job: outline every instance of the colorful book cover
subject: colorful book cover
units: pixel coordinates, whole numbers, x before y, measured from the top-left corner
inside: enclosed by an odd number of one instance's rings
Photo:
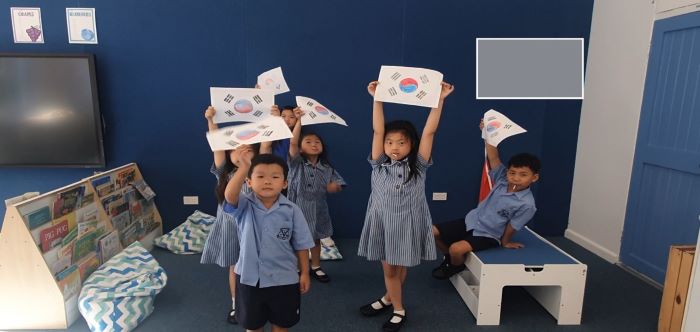
[[[132,168],[121,171],[117,174],[116,181],[116,189],[120,189],[123,188],[130,183],[131,183],[135,180],[136,176],[136,170]]]
[[[111,204],[115,202],[120,202],[119,204],[123,203],[123,197],[121,193],[116,193],[102,199],[101,202],[104,209],[106,211],[109,213],[110,207]]]
[[[112,217],[112,224],[113,228],[120,231],[126,228],[131,222],[129,211],[127,210],[128,211],[124,211],[116,216]]]
[[[148,186],[144,180],[138,180],[133,183],[134,186],[146,200],[151,200],[155,195],[155,194],[152,189]]]
[[[96,270],[100,266],[100,262],[96,252],[92,252],[77,263],[80,274],[81,280],[86,280],[89,275]]]
[[[85,190],[85,186],[78,186],[80,187],[73,188],[67,191],[59,193],[59,199],[63,200],[61,214],[59,215],[65,215],[75,210],[80,206]]]
[[[24,217],[27,222],[30,230],[38,227],[52,220],[51,210],[48,206],[44,206],[44,207],[29,213]]]
[[[92,221],[96,221],[98,217],[98,211],[96,202],[92,202],[87,205],[82,207],[76,211],[76,218],[78,224]]]
[[[94,203],[94,196],[95,196],[93,192],[89,193],[84,195],[82,200],[81,201],[80,208],[82,208],[92,203]]]
[[[62,239],[69,233],[68,220],[63,220],[58,223],[53,225],[52,226],[42,230],[40,233],[40,241],[43,252],[46,252],[55,247],[61,244]]]
[[[56,276],[57,283],[62,292],[65,300],[79,293],[81,288],[81,284],[80,273],[77,265],[72,265],[63,271],[59,272]]]
[[[133,223],[128,226],[128,227],[124,229],[119,233],[122,244],[126,247],[127,246],[138,239],[138,228],[140,227],[140,223]]]
[[[86,234],[81,237],[79,237],[75,240],[75,244],[73,250],[73,262],[77,262],[91,252],[96,251],[96,233],[93,231]]]
[[[41,238],[40,236],[41,232],[53,226],[53,224],[51,223],[46,223],[30,231],[35,243],[37,244],[37,246],[41,247]]]
[[[129,211],[129,203],[125,201],[115,201],[110,204],[109,209],[109,214],[113,217]]]
[[[104,196],[99,189],[102,188],[108,188],[111,186],[113,191],[113,183],[110,175],[105,175],[107,176],[100,177],[93,180],[92,179],[92,183],[93,187],[97,190],[98,196]],[[107,193],[112,191],[111,190],[107,192]]]
[[[58,258],[60,259],[64,258],[68,258],[69,262],[69,264],[72,260],[73,252],[75,241],[75,239],[74,239],[70,241],[63,241],[63,245],[57,247],[58,251]]]
[[[96,190],[99,197],[103,197],[108,195],[114,191],[115,189],[114,184],[110,182],[111,183],[106,183],[95,187]]]
[[[60,257],[59,259],[58,253],[63,248],[56,247],[47,252],[43,254],[43,257],[52,274],[54,275],[63,270],[67,268],[71,265],[71,257]]]
[[[100,258],[102,263],[107,261],[122,250],[122,248],[118,234],[115,230],[101,237],[99,241]]]
[[[57,218],[52,221],[52,224],[57,224],[65,220],[68,224],[69,231],[75,229],[77,226],[76,214],[74,210],[73,212],[70,213],[61,217]]]
[[[54,219],[58,218],[64,215],[60,213],[63,211],[63,201],[59,196],[53,203],[53,213]]]

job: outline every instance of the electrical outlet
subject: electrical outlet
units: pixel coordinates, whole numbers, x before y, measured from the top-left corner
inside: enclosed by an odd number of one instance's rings
[[[197,205],[199,204],[198,200],[198,196],[183,196],[183,204],[186,205]]]
[[[447,199],[447,193],[445,192],[434,192],[433,195],[433,201],[446,201]]]

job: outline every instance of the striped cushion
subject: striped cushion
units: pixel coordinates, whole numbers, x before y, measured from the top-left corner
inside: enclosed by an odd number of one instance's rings
[[[343,258],[337,247],[337,246],[334,245],[328,246],[322,243],[321,248],[321,254],[320,256],[321,260],[339,260],[343,259]]]
[[[155,297],[167,283],[167,276],[164,270],[147,250],[140,243],[136,241],[105,263],[97,270],[90,275],[84,283],[79,298],[79,309],[92,332],[103,331],[112,331],[125,332],[133,330],[136,326],[151,314]]]
[[[187,220],[167,234],[161,236],[155,239],[154,244],[158,246],[169,250],[177,254],[188,254],[201,253],[210,230],[215,221],[215,217],[207,214],[200,211],[196,210]]]

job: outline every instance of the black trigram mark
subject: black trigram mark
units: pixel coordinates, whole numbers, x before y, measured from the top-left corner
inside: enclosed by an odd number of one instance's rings
[[[230,94],[226,94],[228,95],[224,98],[224,101],[227,103],[231,103],[231,102],[234,98],[234,96]]]
[[[505,126],[504,124],[504,129],[509,129],[513,126],[510,124],[506,124]]]
[[[225,142],[232,147],[235,147],[239,145],[240,144],[234,141],[227,141],[229,142]]]
[[[422,75],[419,77],[422,83],[427,84],[429,81],[428,77],[426,76],[428,75]]]
[[[311,101],[308,101],[307,104],[308,106],[312,106],[315,104]]]
[[[428,94],[424,91],[422,90],[415,96],[419,99],[421,99],[427,95]]]
[[[267,125],[261,125],[257,127],[257,129],[264,130],[267,128],[271,127]]]
[[[258,117],[260,117],[263,113],[262,111],[258,110],[256,110],[253,114],[253,116]]]
[[[397,72],[395,72],[390,78],[395,81],[396,80],[401,77],[401,74]]]
[[[262,136],[267,137],[271,136],[274,132],[275,131],[270,130],[268,131],[263,132]]]
[[[392,96],[398,95],[397,94],[397,92],[395,88],[393,87],[392,87],[388,89],[389,94]]]
[[[334,115],[330,115],[330,118],[334,120],[336,120],[337,117]]]
[[[234,134],[234,130],[228,130],[224,132],[224,135],[227,136],[232,136]]]
[[[226,110],[228,111],[225,111],[225,115],[226,114],[229,116],[233,116],[236,114],[232,111],[230,110]]]
[[[259,95],[255,95],[253,98],[253,100],[257,103],[255,104],[259,104],[263,101],[262,99]]]
[[[313,119],[317,116],[314,112],[310,112],[308,113],[309,117],[311,117]]]

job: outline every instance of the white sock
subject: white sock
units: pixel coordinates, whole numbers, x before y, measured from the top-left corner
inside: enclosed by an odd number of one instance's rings
[[[235,297],[232,297],[232,310],[235,310]]]
[[[389,321],[392,323],[397,323],[401,322],[403,318],[400,318],[396,316],[392,316],[391,320]],[[394,310],[394,313],[401,314],[399,315],[405,316],[405,310]]]
[[[324,276],[327,274],[321,270],[320,271],[316,271],[312,272],[320,276]],[[312,271],[313,270],[318,269],[320,269],[320,266],[311,266]]]
[[[391,304],[390,300],[389,302],[384,296],[379,301],[375,301],[375,302],[371,304],[372,308],[378,310],[382,308],[383,307],[381,303],[379,302],[381,301],[384,304],[384,306]]]

